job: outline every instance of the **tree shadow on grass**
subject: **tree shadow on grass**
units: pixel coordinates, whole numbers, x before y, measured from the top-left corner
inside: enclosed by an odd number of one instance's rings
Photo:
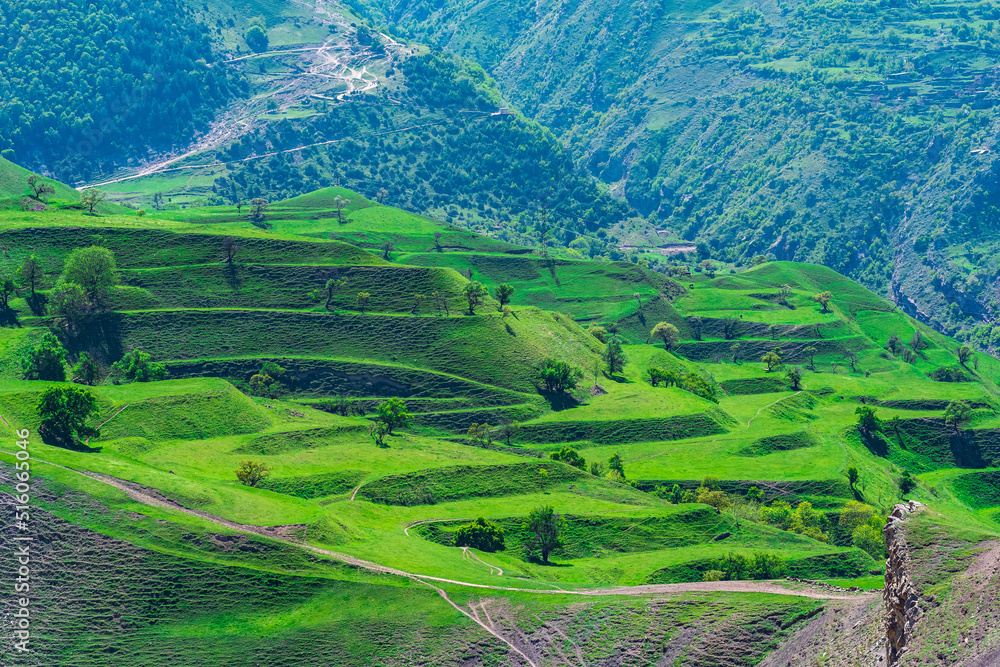
[[[91,447],[84,443],[74,439],[67,439],[54,436],[43,431],[40,435],[44,443],[53,446],[81,453],[100,453],[103,447]]]
[[[20,327],[22,326],[18,319],[18,311],[8,308],[4,310],[0,310],[0,326],[9,326]]]
[[[870,452],[874,455],[884,458],[888,455],[889,450],[889,446],[888,442],[876,433],[867,433],[863,431],[859,431],[860,438],[862,442]]]
[[[242,280],[239,275],[239,271],[237,265],[234,263],[227,263],[224,269],[224,278],[229,288],[235,291],[239,291],[242,287]]]
[[[570,394],[563,392],[550,392],[540,391],[541,396],[549,403],[552,410],[559,411],[577,407],[581,404],[575,397]]]
[[[46,314],[48,298],[46,295],[37,292],[33,295],[29,295],[25,300],[33,315],[37,316],[41,316]]]

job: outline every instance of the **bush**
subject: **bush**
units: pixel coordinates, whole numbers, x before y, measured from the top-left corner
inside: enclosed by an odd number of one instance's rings
[[[931,379],[941,382],[968,382],[972,380],[960,367],[943,367],[935,370],[930,374]]]
[[[112,365],[112,381],[116,384],[136,382],[145,382],[165,380],[168,374],[165,364],[152,362],[152,356],[148,353],[138,350],[134,350]]]
[[[22,369],[24,378],[30,380],[65,381],[66,377],[65,363],[66,359],[66,351],[56,336],[51,333],[45,333],[38,346],[29,352],[27,357],[22,361]]]
[[[504,534],[502,528],[480,516],[474,521],[459,527],[455,532],[454,539],[455,545],[461,547],[469,547],[488,552],[500,551],[504,549]]]
[[[569,447],[564,447],[557,452],[551,453],[549,457],[550,459],[564,462],[581,470],[586,470],[586,460],[575,450]]]
[[[756,580],[773,579],[783,576],[787,568],[785,563],[779,556],[758,552],[751,556],[746,556],[742,554],[728,554],[713,563],[711,571],[722,572],[721,580]]]
[[[538,370],[538,378],[548,392],[559,393],[575,388],[583,377],[583,373],[580,369],[571,367],[568,363],[547,357]]]
[[[86,426],[87,419],[98,413],[97,401],[93,394],[78,387],[50,387],[41,394],[37,409],[38,414],[41,419],[41,431],[46,439],[65,444],[70,443],[78,438],[89,437],[97,434],[97,430]]]

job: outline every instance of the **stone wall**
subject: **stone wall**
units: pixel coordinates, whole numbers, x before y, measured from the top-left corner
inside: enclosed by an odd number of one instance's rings
[[[885,606],[886,659],[888,665],[895,664],[903,654],[916,622],[920,619],[922,612],[918,605],[919,597],[912,582],[908,569],[910,559],[905,532],[905,518],[920,509],[921,504],[914,501],[898,504],[893,509],[883,530],[888,554],[883,595]]]

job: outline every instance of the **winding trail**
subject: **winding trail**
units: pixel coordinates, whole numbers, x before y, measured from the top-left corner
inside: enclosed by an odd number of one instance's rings
[[[782,401],[787,399],[792,398],[802,393],[805,390],[800,390],[795,393],[789,396],[783,397],[771,403],[760,408],[754,416],[749,419],[745,428],[744,431],[748,430],[752,421],[757,418],[764,409],[771,407]]]
[[[163,496],[156,490],[100,473],[76,469],[31,457],[32,461],[66,470],[106,484],[120,490],[137,502],[150,506],[188,514],[228,529],[269,538],[325,556],[353,567],[375,573],[402,577],[429,587],[456,610],[507,646],[532,667],[540,667],[525,652],[497,630],[487,615],[488,624],[480,618],[473,601],[469,611],[451,599],[446,592],[434,583],[450,584],[475,589],[551,595],[569,595],[585,597],[620,596],[631,596],[693,592],[718,592],[763,593],[822,599],[855,600],[872,594],[845,594],[808,588],[788,589],[774,582],[762,581],[731,581],[660,584],[577,590],[550,590],[481,584],[408,572],[355,557],[303,543],[292,538],[286,526],[257,526],[238,523],[206,512],[185,507]],[[425,520],[407,526],[404,530],[415,525],[440,520]],[[13,452],[0,450],[0,453],[14,456]],[[485,566],[494,567],[480,561]]]

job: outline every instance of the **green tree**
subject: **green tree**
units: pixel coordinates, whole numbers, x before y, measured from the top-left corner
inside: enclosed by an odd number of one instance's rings
[[[581,470],[586,470],[586,461],[575,449],[568,447],[563,447],[558,452],[554,452],[549,455],[550,459],[566,463]]]
[[[572,367],[568,363],[547,357],[538,369],[537,378],[543,384],[546,391],[554,393],[561,393],[575,388],[583,377],[583,373],[580,369]]]
[[[850,466],[847,470],[847,475],[849,483],[850,488],[853,490],[856,486],[859,480],[859,469],[855,466]]]
[[[892,354],[897,355],[902,351],[903,347],[902,341],[898,334],[895,333],[890,335],[887,342],[886,347]]]
[[[502,551],[505,547],[505,540],[502,528],[482,517],[478,517],[475,521],[463,525],[457,528],[454,534],[454,546],[474,548],[486,552]]]
[[[79,438],[91,437],[97,434],[96,430],[86,425],[87,420],[98,413],[97,400],[89,391],[76,387],[51,387],[42,392],[36,409],[41,421],[41,431],[45,439],[68,445]]]
[[[470,316],[475,314],[475,308],[480,305],[487,294],[486,288],[479,281],[471,281],[464,286],[463,293],[466,298],[468,303]]]
[[[536,553],[540,553],[542,562],[547,564],[551,552],[562,544],[561,535],[565,528],[565,521],[561,516],[556,514],[551,506],[546,505],[535,508],[529,514],[526,521],[522,525],[522,529],[530,535],[525,544],[525,548],[529,559],[533,558]]]
[[[521,425],[516,421],[511,422],[506,422],[500,425],[498,429],[498,437],[504,440],[508,446],[511,446],[512,439],[517,437],[521,429]]]
[[[24,378],[28,380],[41,380],[63,382],[66,378],[66,351],[56,336],[51,333],[45,333],[42,337],[38,346],[31,350],[22,362],[22,370]]]
[[[82,287],[74,283],[60,282],[49,296],[47,307],[50,314],[63,319],[70,330],[78,328],[90,312],[92,307]]]
[[[357,303],[358,308],[362,314],[364,314],[369,305],[371,296],[369,292],[359,292],[356,297]]]
[[[628,361],[628,358],[622,347],[620,340],[617,335],[613,335],[609,340],[602,354],[602,358],[609,374],[613,375],[623,371]]]
[[[396,428],[411,426],[412,421],[412,414],[407,411],[406,403],[400,397],[393,397],[379,405],[378,410],[379,420],[385,423],[389,432],[390,436]]]
[[[165,380],[168,374],[165,364],[152,361],[152,355],[141,350],[137,349],[125,354],[122,359],[114,363],[111,368],[112,377],[115,384],[138,382],[145,382]]]
[[[231,265],[234,263],[235,257],[243,248],[233,236],[226,236],[222,242],[222,248],[224,255],[224,262]]]
[[[947,406],[944,415],[945,423],[954,427],[960,433],[962,424],[970,420],[973,414],[972,408],[969,403],[963,400],[952,400]]]
[[[266,25],[266,20],[262,15],[251,19],[247,30],[245,34],[245,41],[252,51],[258,53],[267,52],[269,45],[269,40]]]
[[[962,366],[967,368],[966,364],[973,358],[974,354],[973,350],[969,346],[963,345],[957,349],[957,356],[959,361]]]
[[[679,332],[676,326],[665,322],[658,322],[651,331],[650,335],[654,340],[658,339],[662,340],[665,349],[670,349],[676,344],[679,339]]]
[[[792,389],[797,391],[801,389],[802,373],[801,369],[797,367],[793,367],[787,372],[786,376],[792,387]]]
[[[591,322],[587,330],[591,335],[602,343],[607,343],[607,337],[608,331],[603,327],[596,324],[596,322]]]
[[[342,289],[346,286],[348,280],[340,278],[330,278],[326,283],[324,288],[326,295],[326,301],[324,306],[326,310],[330,311],[334,296]]]
[[[767,353],[761,357],[761,361],[766,364],[766,372],[772,372],[782,365],[782,358],[778,349],[772,351]]]
[[[803,353],[809,357],[810,361],[810,369],[814,371],[816,370],[815,360],[815,356],[818,352],[817,348],[813,346],[809,346],[804,349]]]
[[[387,261],[391,261],[391,257],[390,253],[395,250],[394,244],[390,241],[388,241],[383,244],[381,248],[383,252],[383,258]]]
[[[268,465],[250,460],[243,460],[238,468],[234,471],[239,482],[246,486],[255,487],[267,477],[269,476],[271,469]]]
[[[759,487],[755,486],[751,486],[746,493],[746,497],[748,501],[760,504],[764,502],[764,493]]]
[[[474,421],[467,431],[467,435],[470,442],[476,446],[485,447],[491,446],[493,442],[492,437],[492,431],[490,425],[485,422],[481,424]]]
[[[508,304],[515,289],[514,287],[507,283],[502,283],[496,287],[494,291],[496,300],[499,302],[500,309],[502,310],[503,306]]]
[[[266,227],[265,223],[266,219],[265,212],[269,207],[269,201],[259,197],[251,199],[250,204],[250,212],[249,219],[255,226]]]
[[[870,434],[882,431],[882,422],[878,417],[876,411],[873,407],[866,405],[856,407],[855,413],[858,417],[857,425],[860,430],[866,434]]]
[[[829,312],[828,307],[829,303],[833,297],[832,293],[829,291],[823,291],[813,296],[812,299],[820,304],[822,308],[822,312]]]
[[[608,460],[608,470],[618,472],[622,478],[625,478],[625,470],[623,461],[618,452],[615,452]]]
[[[378,447],[385,447],[385,438],[389,433],[387,425],[382,421],[375,421],[372,425],[369,431],[370,436]]]
[[[117,268],[114,254],[108,249],[97,246],[75,249],[66,260],[62,277],[63,282],[76,284],[82,287],[88,298],[95,307],[99,307],[108,300],[111,288],[118,284]]]
[[[16,286],[13,279],[5,277],[6,278],[0,278],[0,312],[6,312],[9,308],[9,300],[16,295]]]
[[[927,347],[927,343],[919,330],[914,330],[910,340],[910,347],[914,352],[918,352]]]
[[[345,222],[343,214],[344,209],[351,204],[350,200],[349,200],[339,195],[335,197],[333,204],[337,211],[338,216],[338,220],[340,224],[344,224]]]
[[[32,174],[27,177],[27,184],[32,191],[35,199],[42,200],[55,193],[55,188],[51,183],[47,182],[40,176]]]
[[[90,214],[94,214],[96,207],[105,200],[107,195],[102,191],[92,188],[82,193],[80,198],[80,202],[83,207],[87,209]]]
[[[94,358],[88,352],[82,352],[79,357],[78,362],[71,368],[71,374],[73,381],[78,383],[92,386],[98,383],[100,372],[100,367]]]
[[[23,287],[30,289],[32,300],[36,295],[36,289],[41,286],[44,279],[44,274],[40,263],[34,253],[25,257],[17,271],[17,279],[19,284]]]
[[[857,528],[851,536],[853,546],[862,549],[871,555],[874,559],[879,560],[884,559],[886,554],[885,543],[885,539],[880,528],[867,524]]]

